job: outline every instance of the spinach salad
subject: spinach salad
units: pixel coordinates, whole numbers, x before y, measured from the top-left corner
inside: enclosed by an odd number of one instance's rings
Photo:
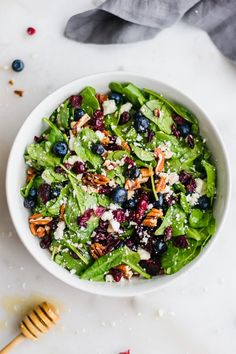
[[[197,118],[186,108],[149,89],[140,89],[131,83],[110,82],[108,93],[99,93],[92,87],[86,87],[79,93],[70,97],[55,110],[49,118],[43,118],[45,129],[41,136],[34,136],[34,142],[27,147],[24,156],[27,167],[26,185],[21,189],[25,207],[31,211],[28,221],[31,234],[39,238],[41,247],[49,250],[54,261],[82,279],[97,281],[117,282],[139,276],[145,278],[164,274],[168,275],[178,271],[197,256],[215,232],[215,222],[213,214],[213,206],[216,190],[215,186],[216,170],[204,139],[200,136]]]

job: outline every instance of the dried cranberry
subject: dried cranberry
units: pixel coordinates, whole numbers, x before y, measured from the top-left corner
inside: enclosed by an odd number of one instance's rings
[[[165,204],[169,207],[175,204],[176,202],[176,198],[174,196],[170,195],[166,195],[165,198]]]
[[[52,240],[51,236],[49,235],[47,235],[43,237],[40,241],[40,247],[43,249],[48,249],[50,247]]]
[[[189,134],[186,139],[186,141],[190,148],[193,149],[195,145],[193,135]]]
[[[103,113],[101,110],[96,110],[93,115],[92,123],[94,128],[94,130],[98,130],[103,131],[105,126],[104,124],[104,120]]]
[[[130,157],[126,156],[124,160],[125,164],[129,166],[127,167],[131,166],[130,167],[134,166],[134,162]]]
[[[153,139],[155,135],[155,133],[151,130],[149,130],[148,133],[147,138],[148,142],[151,142]]]
[[[36,29],[32,27],[28,27],[27,30],[27,34],[30,35],[34,35],[36,33]]]
[[[128,350],[124,352],[120,352],[119,354],[131,354],[130,351],[131,350]]]
[[[159,261],[150,259],[148,260],[141,260],[139,264],[140,264],[140,266],[144,268],[148,274],[152,275],[153,276],[158,275],[161,269],[161,265]]]
[[[106,253],[108,253],[112,251],[117,248],[118,248],[118,247],[120,243],[120,239],[118,238],[114,238],[113,236],[109,236],[111,237],[107,239],[107,244]]]
[[[175,124],[173,124],[171,128],[171,131],[172,135],[173,135],[177,138],[179,139],[181,137],[181,133],[180,132],[177,128]]]
[[[81,104],[83,99],[81,95],[72,95],[70,98],[70,103],[72,107],[76,108],[80,107]]]
[[[164,231],[164,240],[167,241],[171,239],[173,235],[173,228],[171,226],[167,226]]]
[[[121,124],[121,125],[126,123],[130,120],[131,116],[130,113],[125,111],[125,112],[122,113],[120,117],[119,124]]]
[[[106,245],[107,243],[107,233],[103,232],[97,232],[92,238],[92,242],[95,243],[97,242],[103,244],[101,245]]]
[[[95,215],[98,217],[99,217],[104,213],[105,209],[104,207],[100,206],[98,206],[95,211]]]
[[[50,184],[44,183],[40,185],[38,189],[38,195],[40,199],[41,199],[44,204],[46,204],[50,199],[51,186],[49,185]]]
[[[126,246],[130,248],[131,250],[136,251],[137,251],[138,244],[137,240],[133,237],[131,237],[125,240]]]
[[[53,231],[56,230],[59,220],[59,218],[54,218],[50,223],[49,225],[51,230]]]
[[[108,151],[112,151],[123,150],[122,146],[119,145],[114,143],[115,144],[109,144],[107,145],[107,149]]]
[[[112,275],[115,282],[119,282],[121,280],[122,276],[122,271],[118,269],[113,268],[110,270],[110,274]]]
[[[172,116],[172,118],[177,125],[181,125],[185,123],[185,119],[178,115],[174,113]]]
[[[39,143],[43,141],[44,141],[44,137],[43,136],[39,136],[38,138],[38,136],[34,136],[34,139],[35,143]]]
[[[106,221],[100,220],[99,225],[100,228],[103,229],[107,230],[108,226],[108,221]]]
[[[191,178],[187,185],[186,184],[186,188],[189,193],[193,193],[196,189],[196,185],[197,187],[195,179],[192,177]]]
[[[191,175],[185,171],[183,170],[182,170],[179,175],[179,179],[181,183],[185,185],[186,184],[188,183],[191,178]]]
[[[93,209],[89,209],[85,211],[83,215],[78,217],[77,220],[78,225],[81,226],[86,227],[87,223],[90,218],[94,213],[94,210]]]
[[[77,174],[81,174],[85,172],[86,168],[85,169],[85,164],[83,162],[77,161],[76,161],[73,166],[72,169],[73,172]]]
[[[73,257],[71,258],[78,259],[79,259],[79,257],[75,252],[71,250],[70,253],[70,255]]]
[[[112,191],[112,188],[109,186],[103,186],[99,188],[98,191],[99,194],[109,195]]]
[[[116,209],[118,210],[113,210],[113,214],[115,219],[119,222],[121,223],[126,221],[126,218],[125,213],[123,209]]]
[[[176,247],[184,249],[188,247],[188,241],[185,235],[180,235],[182,236],[178,236],[174,238],[174,243]]]

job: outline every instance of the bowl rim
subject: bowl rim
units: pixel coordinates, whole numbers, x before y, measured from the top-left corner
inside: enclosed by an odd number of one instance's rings
[[[192,269],[202,261],[204,255],[212,249],[218,234],[220,234],[225,221],[229,206],[231,192],[231,181],[229,160],[224,142],[219,132],[214,123],[209,117],[208,115],[193,99],[177,88],[158,79],[128,71],[106,71],[89,75],[85,75],[73,80],[58,88],[49,95],[44,98],[28,115],[15,137],[9,155],[7,163],[5,182],[7,204],[10,216],[16,231],[21,241],[34,259],[47,271],[62,282],[75,288],[81,290],[94,294],[106,296],[122,297],[126,297],[144,294],[161,289],[169,285]],[[119,79],[119,76],[126,75],[141,80],[150,80],[158,84],[163,86],[167,89],[180,95],[188,101],[192,105],[196,107],[204,118],[209,124],[211,129],[213,130],[219,141],[222,148],[222,153],[226,168],[226,182],[225,207],[221,220],[214,235],[196,258],[176,273],[168,276],[168,281],[161,283],[156,282],[150,287],[131,288],[128,286],[120,287],[118,283],[116,288],[109,288],[109,286],[99,287],[91,289],[88,285],[90,281],[85,280],[78,285],[70,275],[68,271],[68,276],[66,279],[58,272],[47,268],[43,261],[31,248],[29,244],[23,239],[15,218],[13,216],[14,199],[11,196],[10,173],[11,167],[14,162],[15,151],[18,143],[18,138],[24,130],[27,123],[38,109],[45,104],[45,101],[50,100],[51,97],[56,96],[62,91],[77,83],[79,87],[80,81],[87,80],[87,81],[99,78],[103,79],[109,75],[111,77],[110,81],[114,81],[113,78]],[[123,291],[120,289],[126,289],[127,287],[129,291]],[[70,94],[68,91],[68,97]]]

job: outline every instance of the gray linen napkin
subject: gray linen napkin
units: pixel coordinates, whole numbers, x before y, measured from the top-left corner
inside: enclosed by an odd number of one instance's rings
[[[206,31],[220,51],[231,60],[236,61],[236,0],[132,0],[108,0],[95,9],[78,14],[70,18],[65,29],[65,36],[69,38],[80,42],[102,44],[127,43],[150,39],[163,29],[169,27],[182,19],[186,22],[202,29]]]

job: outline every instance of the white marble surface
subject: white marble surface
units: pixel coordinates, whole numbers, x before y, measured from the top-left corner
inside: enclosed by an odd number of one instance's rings
[[[182,24],[164,31],[153,40],[134,44],[110,46],[83,45],[63,38],[63,30],[67,19],[73,14],[93,6],[96,2],[81,0],[55,0],[51,1],[1,0],[0,7],[0,116],[1,121],[0,138],[1,183],[0,190],[1,209],[0,250],[0,346],[4,344],[16,333],[21,310],[28,299],[33,302],[38,297],[50,297],[63,306],[61,325],[45,337],[37,344],[29,342],[23,344],[13,352],[22,354],[28,351],[36,353],[53,354],[75,353],[116,354],[129,348],[132,354],[231,354],[236,352],[236,286],[235,279],[236,259],[235,255],[236,243],[234,218],[236,209],[234,199],[236,197],[234,185],[231,206],[222,232],[214,246],[199,266],[164,290],[141,297],[125,299],[106,298],[87,294],[69,287],[55,279],[39,266],[22,245],[17,236],[10,220],[6,204],[4,183],[6,162],[11,145],[19,128],[31,110],[53,90],[70,81],[83,75],[97,72],[123,69],[155,77],[177,87],[196,101],[212,118],[223,136],[231,161],[232,179],[235,183],[236,124],[235,115],[236,89],[236,73],[235,66],[229,62],[218,52],[205,33]],[[15,58],[22,58],[25,63],[25,70],[18,74],[3,68]],[[32,37],[26,36],[25,29],[31,25],[37,27],[37,34]],[[13,95],[13,89],[24,89],[25,93],[23,99]],[[8,79],[14,79],[15,86],[8,85]]]

